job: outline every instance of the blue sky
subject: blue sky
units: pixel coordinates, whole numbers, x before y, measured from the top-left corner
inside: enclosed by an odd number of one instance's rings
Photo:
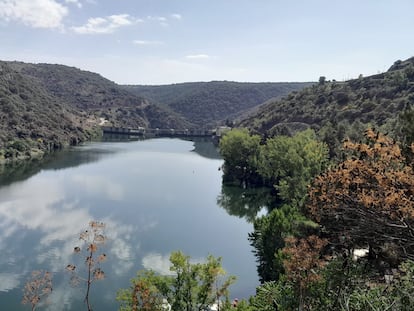
[[[414,56],[414,0],[166,0],[0,0],[0,59],[64,64],[95,72],[120,84],[164,84],[194,81],[224,80],[261,82],[268,81],[316,81],[321,75],[340,81],[357,77],[360,73],[365,76],[385,71],[398,59],[404,59]]]

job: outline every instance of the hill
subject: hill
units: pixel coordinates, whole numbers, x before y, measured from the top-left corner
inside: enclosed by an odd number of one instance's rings
[[[129,85],[123,87],[132,93],[162,104],[183,116],[190,122],[199,127],[210,127],[227,120],[233,120],[242,113],[254,108],[272,98],[278,98],[286,95],[292,91],[301,89],[312,84],[310,83],[243,83],[223,81],[214,81],[210,82],[197,82],[155,86]]]
[[[58,98],[63,102],[80,111],[85,112],[95,117],[105,118],[112,126],[127,127],[159,127],[186,128],[189,124],[183,118],[169,109],[153,103],[148,100],[130,93],[115,83],[109,80],[104,78],[98,74],[63,65],[41,64],[29,64],[18,62],[11,62],[10,66],[23,75],[31,78],[35,80],[46,89],[49,93]]]
[[[64,104],[56,97],[47,92],[42,86],[32,79],[18,73],[7,62],[0,62],[0,163],[12,158],[24,158],[42,154],[47,151],[59,148],[64,145],[75,144],[90,137],[92,126],[86,123],[87,116],[83,113]]]
[[[104,123],[110,125],[122,127],[147,127],[188,128],[190,123],[169,108],[153,103],[148,100],[130,93],[114,83],[94,73],[67,66],[46,64],[31,64],[19,62],[4,62],[0,61],[0,117],[2,121],[0,125],[0,163],[13,161],[19,159],[36,157],[52,150],[59,149],[66,145],[73,145],[85,140],[96,134],[100,131],[98,125]]]
[[[399,114],[407,107],[414,102],[414,57],[404,61],[396,61],[387,72],[366,77],[362,77],[344,82],[328,81],[321,77],[319,83],[290,94],[280,100],[273,100],[265,104],[254,114],[239,122],[238,126],[245,127],[268,136],[279,134],[288,134],[310,127],[320,131],[321,135],[328,139],[327,135],[332,139],[341,140],[345,135],[352,136],[362,131],[369,125],[382,128],[384,131],[393,132]]]

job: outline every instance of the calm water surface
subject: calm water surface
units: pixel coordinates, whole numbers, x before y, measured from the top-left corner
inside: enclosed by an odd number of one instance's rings
[[[230,273],[238,277],[237,283],[231,287],[231,298],[242,298],[253,294],[258,283],[254,258],[247,240],[248,233],[252,231],[252,225],[243,218],[232,216],[239,207],[235,207],[234,200],[223,198],[229,191],[222,190],[220,167],[223,163],[211,142],[194,142],[175,139],[155,139],[133,142],[110,142],[92,143],[57,154],[40,165],[32,164],[11,172],[5,172],[0,178],[0,310],[30,310],[29,305],[21,306],[22,288],[31,271],[41,269],[54,272],[54,288],[47,305],[39,310],[84,310],[82,288],[71,288],[65,268],[67,264],[79,262],[73,254],[73,247],[78,245],[79,233],[86,228],[90,220],[105,221],[108,240],[103,249],[109,259],[102,265],[107,279],[93,284],[91,299],[94,310],[117,310],[118,304],[115,300],[116,290],[129,286],[129,279],[135,276],[137,270],[145,268],[153,269],[161,273],[168,273],[170,251],[181,250],[196,260],[204,258],[209,254],[223,257],[223,267]],[[229,213],[217,203],[232,202],[228,207]]]

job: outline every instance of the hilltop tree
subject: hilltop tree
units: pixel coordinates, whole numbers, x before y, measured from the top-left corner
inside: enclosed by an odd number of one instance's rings
[[[369,247],[371,257],[381,255],[389,263],[394,265],[405,259],[414,259],[414,176],[413,169],[407,165],[399,147],[394,141],[380,133],[375,133],[372,129],[365,132],[366,143],[354,143],[350,141],[345,141],[344,148],[348,153],[347,159],[334,168],[316,178],[309,192],[309,197],[307,208],[311,216],[320,223],[331,244],[337,247],[350,249],[362,247]]]
[[[320,76],[318,81],[319,85],[324,85],[326,81],[326,77],[324,76]]]

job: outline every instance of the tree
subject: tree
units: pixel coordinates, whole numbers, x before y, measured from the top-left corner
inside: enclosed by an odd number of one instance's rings
[[[414,144],[414,106],[408,104],[405,108],[399,115],[397,125],[397,136],[400,141],[402,145],[402,150],[403,154],[406,158],[408,163],[413,163],[414,161],[413,153],[411,151],[412,144]]]
[[[252,182],[257,181],[260,179],[256,172],[257,168],[257,160],[259,153],[259,149],[261,138],[257,135],[250,135],[247,129],[233,129],[224,135],[220,141],[220,152],[225,162],[223,167],[224,175],[223,177],[225,181],[231,181],[235,180],[240,182],[240,184],[245,185]]]
[[[326,77],[324,76],[320,76],[319,79],[319,85],[324,85],[326,81]]]
[[[281,207],[273,210],[268,214],[257,219],[254,223],[254,231],[248,235],[250,243],[254,248],[253,252],[256,256],[257,268],[261,283],[269,281],[278,280],[280,276],[284,273],[283,263],[282,259],[278,254],[278,250],[281,250],[285,245],[284,239],[288,236],[293,235],[298,232],[299,225],[304,222],[305,218],[294,208],[285,204]]]
[[[267,311],[290,310],[294,310],[297,306],[297,300],[294,295],[292,287],[287,284],[280,279],[279,281],[272,281],[266,282],[260,286],[256,290],[256,296],[251,297],[250,301],[251,305],[253,311]]]
[[[162,276],[155,274],[155,272],[148,270],[143,270],[138,272],[136,277],[131,280],[131,287],[128,289],[122,289],[117,292],[117,300],[121,302],[120,311],[136,311],[140,310],[145,311],[164,311],[168,303],[163,300],[170,294],[170,287],[172,283],[172,277],[166,276]]]
[[[307,192],[307,187],[315,176],[319,174],[324,170],[328,163],[328,148],[326,144],[317,141],[314,131],[310,130],[297,133],[294,137],[282,136],[278,136],[273,138],[267,139],[266,144],[261,147],[258,169],[258,173],[271,185],[277,189],[279,197],[286,203],[300,206]]]
[[[366,143],[355,143],[345,140],[344,149],[348,151],[348,157],[336,167],[317,177],[309,191],[309,199],[307,203],[307,209],[312,218],[321,224],[322,230],[332,245],[338,248],[351,249],[365,247],[369,248],[371,257],[381,255],[388,264],[397,265],[401,260],[414,258],[414,176],[413,169],[407,165],[398,145],[388,137],[380,133],[375,133],[372,129],[365,132]]]
[[[172,310],[180,310],[184,311],[203,310],[217,301],[220,301],[223,297],[228,305],[228,288],[235,280],[234,276],[225,277],[226,274],[221,265],[221,258],[216,258],[210,255],[204,263],[191,263],[190,257],[185,255],[181,252],[173,252],[170,257],[171,264],[170,269],[174,274],[173,276],[164,276],[155,274],[153,271],[143,271],[139,272],[137,277],[131,280],[132,286],[128,289],[120,290],[117,295],[117,299],[121,302],[121,311],[127,311],[142,310],[153,311],[164,310],[166,304],[164,299],[168,299],[171,303]]]
[[[302,239],[298,239],[294,237],[289,237],[285,239],[286,245],[282,252],[286,257],[283,263],[286,274],[287,280],[291,281],[293,284],[294,291],[299,302],[299,311],[307,309],[305,302],[308,295],[308,290],[311,285],[321,280],[321,275],[317,272],[324,266],[325,261],[321,259],[320,253],[322,249],[328,242],[314,235],[310,236]]]
[[[228,301],[228,288],[236,279],[231,276],[223,280],[220,279],[225,275],[225,271],[221,266],[221,258],[216,258],[209,255],[206,262],[194,264],[190,263],[190,257],[180,252],[173,252],[170,257],[171,265],[171,271],[176,272],[176,277],[173,281],[173,299],[172,310],[192,311],[196,306],[200,311],[206,308],[223,297]]]

